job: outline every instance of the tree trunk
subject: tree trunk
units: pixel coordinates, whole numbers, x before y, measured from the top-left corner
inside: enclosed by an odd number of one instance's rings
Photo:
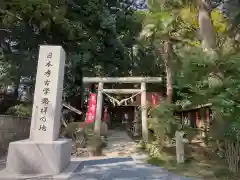
[[[225,141],[226,151],[226,155],[228,166],[229,171],[233,173],[237,173],[239,169],[238,163],[239,165],[239,161],[240,149],[239,151],[240,146],[240,142],[238,141],[234,142],[227,140]]]
[[[216,48],[216,40],[214,27],[211,18],[211,13],[212,9],[210,3],[205,0],[198,0],[198,20],[200,31],[200,35],[202,39],[202,47],[204,51],[214,51]]]
[[[163,45],[163,49],[162,56],[165,64],[166,80],[166,99],[168,103],[171,103],[172,101],[173,92],[172,81],[173,83],[172,76],[172,70],[170,60],[171,49],[172,47],[170,41],[165,41]]]

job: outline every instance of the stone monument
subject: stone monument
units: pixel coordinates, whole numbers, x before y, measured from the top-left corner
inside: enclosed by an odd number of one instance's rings
[[[8,152],[6,170],[11,173],[16,174],[57,174],[63,171],[67,167],[70,162],[71,155],[72,143],[70,139],[59,139],[60,119],[62,104],[62,96],[64,75],[65,57],[65,52],[61,46],[40,46],[38,65],[35,88],[33,109],[31,123],[30,134],[30,138],[25,140],[10,143]]]
[[[184,139],[183,137],[184,133],[179,131],[176,131],[175,135],[176,141],[176,151],[177,163],[184,163],[185,159],[184,158]]]

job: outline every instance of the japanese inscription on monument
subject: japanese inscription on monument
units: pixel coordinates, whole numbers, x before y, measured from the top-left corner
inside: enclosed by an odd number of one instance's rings
[[[62,98],[63,82],[65,59],[65,53],[61,46],[41,46],[39,54],[38,67],[36,80],[32,118],[31,124],[30,139],[35,140],[50,140],[48,141],[57,140],[59,132],[60,122],[62,103]]]
[[[44,74],[46,77],[46,79],[44,79],[43,94],[46,96],[44,97],[43,97],[41,102],[43,106],[42,108],[41,106],[40,114],[41,112],[40,120],[42,124],[40,124],[39,129],[39,130],[46,131],[47,129],[47,125],[46,127],[47,120],[46,115],[48,108],[49,100],[47,96],[50,92],[49,84],[50,82],[48,78],[50,78],[51,74],[51,70],[50,67],[52,66],[51,62],[52,56],[52,52],[50,52],[47,54],[46,61],[47,61],[45,66],[48,68],[43,72],[45,72]],[[47,82],[49,83],[44,83]]]

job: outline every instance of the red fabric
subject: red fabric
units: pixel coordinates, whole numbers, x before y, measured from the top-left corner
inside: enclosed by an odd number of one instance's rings
[[[88,108],[86,115],[85,122],[88,124],[93,123],[95,121],[96,113],[96,94],[94,93],[90,93],[89,97]]]
[[[196,112],[196,125],[198,128],[199,124],[198,112]]]
[[[158,105],[160,100],[160,98],[158,94],[156,93],[152,93],[151,98],[152,96],[152,106],[154,106],[154,107]]]

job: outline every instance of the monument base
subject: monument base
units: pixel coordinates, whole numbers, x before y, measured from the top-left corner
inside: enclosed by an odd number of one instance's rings
[[[69,139],[59,139],[55,141],[31,141],[28,139],[26,140],[18,141],[10,143],[9,146],[7,160],[6,168],[7,172],[15,174],[57,174],[64,170],[68,165],[70,163],[72,147],[72,141]]]

